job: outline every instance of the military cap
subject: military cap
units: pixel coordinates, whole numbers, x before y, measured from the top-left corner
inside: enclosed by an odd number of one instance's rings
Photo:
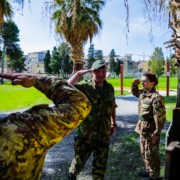
[[[96,69],[96,70],[100,68],[106,64],[107,63],[103,60],[96,60],[92,65],[91,69]]]

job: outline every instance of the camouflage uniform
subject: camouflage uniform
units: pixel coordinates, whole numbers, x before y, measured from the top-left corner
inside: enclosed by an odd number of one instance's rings
[[[43,93],[50,99],[53,101],[56,106],[51,108],[46,104],[42,105],[37,105],[22,113],[15,113],[11,114],[7,117],[0,120],[0,180],[36,180],[40,179],[43,167],[45,155],[46,155],[47,151],[60,141],[68,134],[80,124],[86,117],[90,111],[91,107],[90,103],[84,94],[75,89],[75,88],[59,78],[53,78],[45,76],[39,76],[35,78],[33,83],[35,87]]]
[[[113,111],[117,106],[115,102],[114,93],[114,89],[111,84],[109,84],[105,79],[104,84],[104,92],[96,85],[93,79],[89,80],[86,80],[79,83],[74,86],[84,93],[88,98],[92,104],[92,108],[90,113],[85,120],[76,130],[77,135],[75,138],[74,147],[75,153],[75,157],[72,162],[69,172],[77,176],[83,168],[87,160],[93,151],[93,168],[92,172],[94,180],[103,180],[107,164],[108,153],[109,147],[109,138],[111,126],[111,118]]]
[[[165,105],[163,97],[156,91],[154,86],[149,92],[142,91],[144,90],[139,90],[137,85],[132,85],[131,89],[133,95],[139,98],[138,101],[138,106],[139,120],[136,126],[135,131],[139,133],[140,134],[141,144],[141,153],[145,161],[146,167],[146,169],[149,173],[151,177],[155,179],[159,178],[160,172],[160,160],[158,155],[159,151],[159,145],[160,137],[155,144],[152,144],[152,140],[151,135],[153,134],[157,136],[160,136],[162,130],[165,122],[166,120],[166,116]]]

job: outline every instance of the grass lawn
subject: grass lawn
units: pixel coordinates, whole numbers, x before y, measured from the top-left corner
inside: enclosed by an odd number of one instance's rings
[[[144,169],[144,161],[142,157],[141,156],[140,149],[139,136],[140,135],[135,132],[131,133],[133,134],[127,135],[121,135],[117,138],[119,139],[118,143],[116,142],[114,146],[110,148],[109,153],[108,165],[107,168],[105,176],[107,180],[120,180],[118,179],[125,180],[142,180],[142,178],[137,175],[138,170],[139,171],[143,171]],[[164,168],[165,154],[165,143],[164,145],[165,137],[165,133],[162,133],[161,136],[160,150],[159,154],[161,162],[161,165],[160,180],[163,180],[164,178],[165,166]]]
[[[174,96],[168,96],[170,97],[164,96],[165,101],[165,105],[167,109],[166,110],[167,121],[171,122],[172,120],[173,110],[176,106],[177,99],[177,95],[172,95]]]
[[[52,103],[52,101],[48,99],[45,95],[33,87],[29,88],[25,88],[21,86],[12,86],[10,82],[5,82],[5,84],[1,85],[0,86],[0,113],[7,111],[10,111],[25,108],[29,108],[34,105],[39,104],[48,103]],[[121,92],[119,91],[115,91],[115,96],[120,96],[121,94]],[[129,92],[125,91],[124,90],[124,95],[129,94],[130,94]]]
[[[117,96],[121,96],[121,91],[114,91],[116,97]],[[131,94],[131,93],[127,91],[123,91],[123,95]]]
[[[120,78],[106,78],[107,81],[113,85],[113,87],[120,87]],[[177,77],[170,77],[170,89],[177,89],[178,79]],[[158,89],[166,89],[166,82],[167,84],[166,79],[168,78],[164,77],[160,77],[159,80]],[[132,83],[134,79],[135,78],[124,78],[123,82],[123,86],[129,88],[130,88]]]
[[[29,88],[25,88],[19,85],[15,86],[12,86],[10,82],[6,82],[5,84],[1,85],[0,86],[0,112],[2,112],[14,110],[25,108],[28,108],[34,105],[44,103],[52,103],[52,101],[47,98],[44,94],[37,90],[33,87]]]

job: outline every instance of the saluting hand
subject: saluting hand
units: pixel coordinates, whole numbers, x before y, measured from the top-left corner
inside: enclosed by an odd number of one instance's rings
[[[33,85],[33,81],[34,79],[37,75],[28,74],[24,73],[0,73],[0,77],[7,79],[11,79],[12,81],[12,85],[22,85],[24,87],[29,88],[27,87],[32,87]]]
[[[139,85],[140,83],[140,79],[135,79],[133,83],[133,85]]]
[[[86,70],[81,70],[77,72],[79,76],[80,75],[83,75],[89,72],[92,72],[96,69],[88,69]]]

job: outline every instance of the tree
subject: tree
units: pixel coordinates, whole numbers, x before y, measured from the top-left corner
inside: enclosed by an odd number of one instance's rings
[[[10,19],[10,21],[13,15],[13,12],[11,4],[10,5],[9,0],[1,0],[0,3],[0,33],[2,30],[4,21],[4,17],[6,17],[6,19]]]
[[[56,47],[55,46],[52,52],[52,58],[50,60],[50,64],[49,65],[53,72],[53,73],[57,73],[59,78],[59,74],[61,70],[61,66],[62,58],[60,55],[60,53],[58,52]]]
[[[95,59],[98,60],[103,60],[103,51],[101,50],[97,50],[95,54]]]
[[[13,43],[9,46],[7,46],[6,50],[6,54],[9,60],[18,60],[22,58],[23,57],[23,53],[21,49],[19,44],[15,43]]]
[[[90,43],[92,40],[93,36],[99,33],[99,31],[102,27],[102,23],[100,18],[99,17],[99,13],[101,8],[105,3],[105,1],[88,0],[84,0],[66,1],[55,0],[53,4],[50,6],[51,10],[54,9],[55,11],[52,16],[51,20],[55,23],[56,29],[56,31],[61,37],[65,38],[68,43],[72,46],[72,51],[71,49],[72,56],[71,56],[74,62],[74,72],[75,72],[83,68],[83,59],[84,55],[83,50],[83,43],[87,42],[88,38],[90,38]]]
[[[62,43],[58,48],[59,51],[62,57],[65,57],[66,55],[70,55],[71,47],[67,44],[69,43]]]
[[[164,56],[162,50],[162,48],[160,48],[156,47],[154,52],[152,56],[151,56],[149,61],[148,64],[150,66],[151,72],[157,75],[157,77],[161,76],[164,72],[164,67],[165,63]]]
[[[68,77],[67,76],[72,73],[73,66],[73,62],[69,55],[66,55],[65,59],[64,60],[63,69],[66,76],[67,79]]]
[[[49,65],[50,65],[50,61],[51,57],[50,51],[48,50],[45,56],[44,61],[44,66],[45,72],[51,74],[52,72],[52,70]]]
[[[25,66],[26,66],[25,62],[26,58],[23,57],[23,52],[20,47],[20,45],[16,43],[12,43],[9,47],[8,45],[6,49],[6,54],[8,59],[7,61],[7,65],[10,69],[11,67],[11,70],[15,70],[15,71],[20,73],[24,71],[26,71]]]
[[[117,58],[117,62],[115,68],[116,75],[119,76],[121,74],[120,69],[120,65],[123,64],[123,61]]]
[[[3,53],[1,49],[0,50],[0,64],[2,61],[2,55]]]
[[[71,50],[70,46],[66,43],[62,43],[58,48],[60,55],[62,59],[61,68],[61,70],[63,74],[63,79],[64,77],[64,72],[66,75],[67,78],[67,75],[72,73],[73,63],[73,62],[70,58],[70,50]]]
[[[4,65],[5,51],[6,47],[8,47],[12,45],[14,43],[19,41],[19,30],[16,24],[13,22],[9,20],[5,22],[4,21],[2,32],[1,30],[1,34],[3,41],[3,47],[2,62],[2,74],[4,71]],[[1,78],[1,82],[3,85],[3,78]]]
[[[88,50],[88,60],[87,58],[88,64],[88,69],[90,69],[92,65],[95,61],[95,55],[94,44],[90,44],[90,46]]]
[[[110,72],[115,72],[116,65],[115,61],[115,57],[116,57],[114,49],[112,49],[110,53],[109,66],[110,64]]]
[[[170,64],[170,74],[171,76],[175,76],[176,72],[177,73],[178,68],[179,67],[175,66],[175,59],[173,58],[169,59],[171,60],[167,59],[171,62],[169,62]]]
[[[11,68],[12,72],[14,70],[18,73],[22,73],[23,71],[27,71],[27,69],[25,69],[26,63],[25,65],[26,58],[24,57],[22,57],[18,60],[7,60],[8,64],[8,67]]]

